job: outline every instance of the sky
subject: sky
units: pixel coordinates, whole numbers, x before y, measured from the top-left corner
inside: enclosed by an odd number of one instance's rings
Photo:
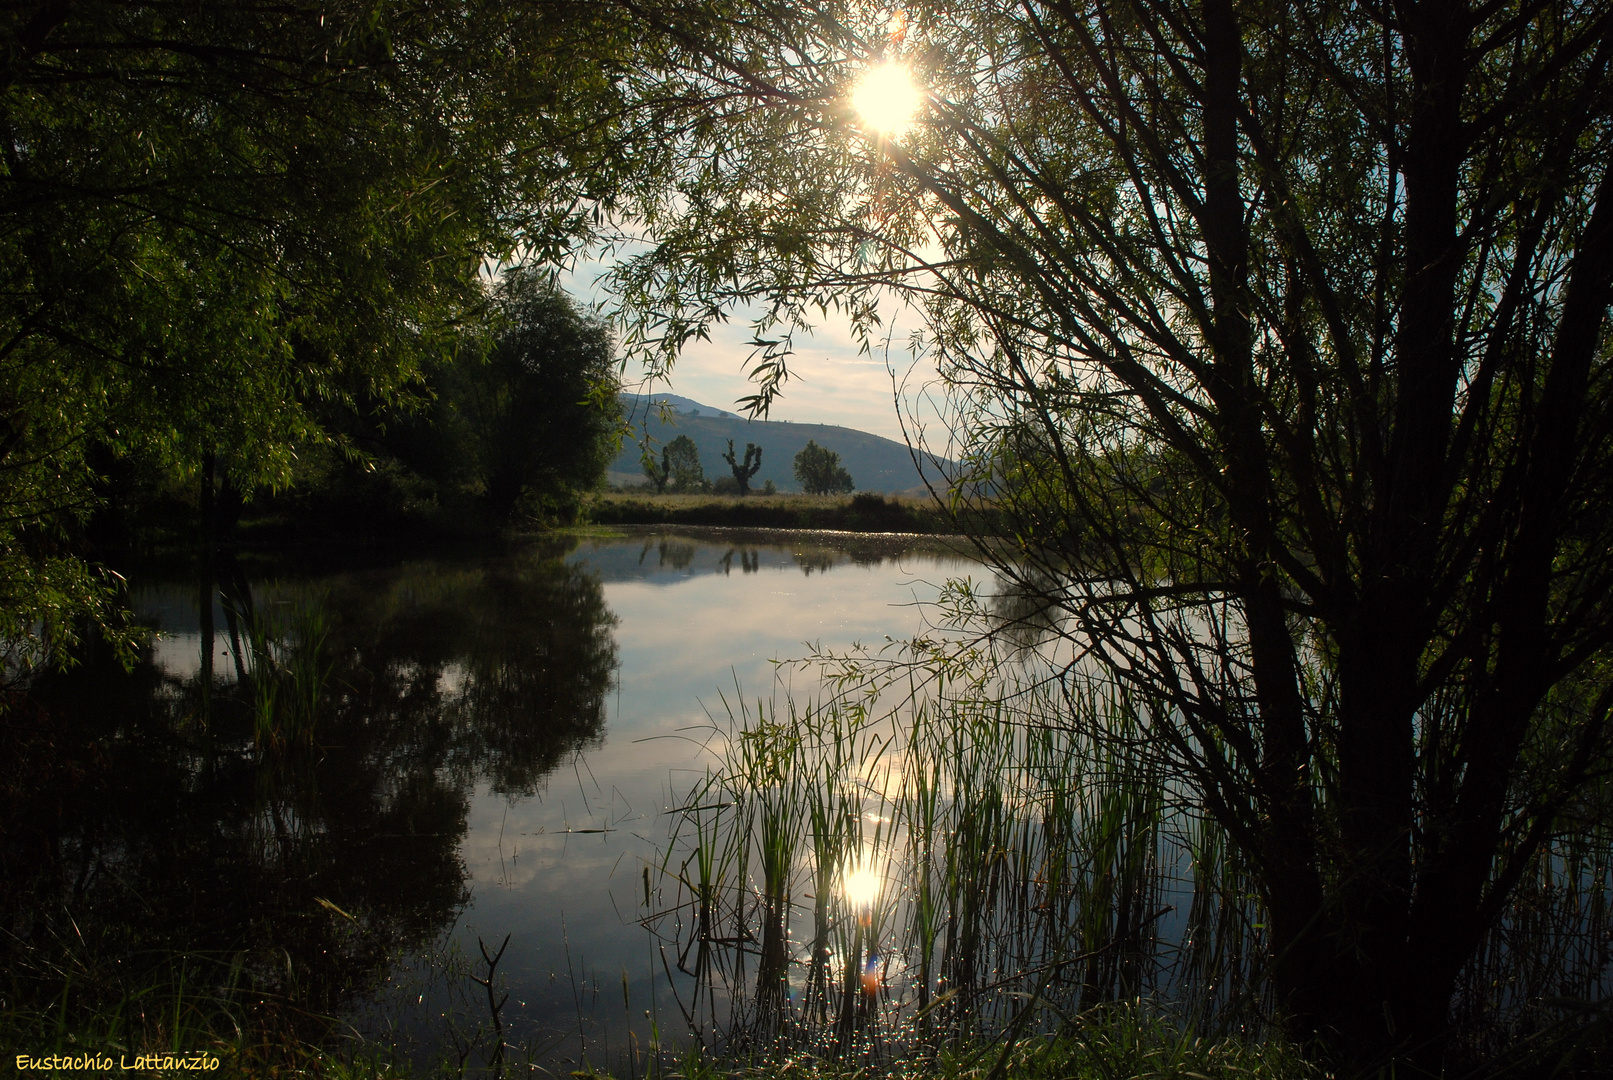
[[[797,335],[790,365],[791,376],[769,414],[770,420],[841,425],[899,441],[905,441],[893,396],[892,375],[882,348],[870,355],[861,354],[846,320],[832,312],[809,336]],[[727,323],[714,328],[710,341],[694,341],[686,346],[673,372],[670,385],[657,385],[655,389],[680,395],[718,409],[743,414],[736,400],[755,394],[755,386],[745,378],[751,353],[749,315],[741,311]],[[906,379],[913,364],[905,346],[908,334],[919,326],[916,313],[893,308],[886,315],[886,331],[892,331],[889,359],[899,379]],[[598,261],[584,258],[560,278],[563,286],[582,302],[609,301],[596,282],[609,268]],[[642,371],[627,371],[628,388]]]
[[[910,407],[899,408],[894,394],[901,387],[907,406],[924,405],[918,410],[933,438],[937,416],[920,392],[927,380],[925,368],[915,364],[906,347],[909,334],[920,326],[915,312],[894,301],[880,309],[890,347],[863,354],[845,317],[831,312],[808,334],[796,333],[789,368],[791,374],[766,419],[839,425],[906,442],[901,418]],[[729,322],[713,328],[710,341],[694,341],[685,346],[667,385],[653,387],[723,410],[743,413],[736,401],[757,392],[745,373],[753,365],[750,324],[755,311],[734,311]],[[924,100],[901,65],[889,63],[871,70],[852,99],[864,125],[893,136],[907,126]],[[571,269],[562,275],[561,282],[578,299],[611,305],[597,281],[611,268],[596,251],[579,253]],[[899,11],[889,17],[883,9],[875,18],[898,44],[908,28],[905,14]],[[628,371],[626,377],[629,387],[642,372]],[[615,250],[626,253],[635,248],[631,240]]]
[[[770,409],[767,419],[840,425],[906,442],[894,393],[895,386],[905,384],[910,397],[925,381],[904,347],[908,334],[919,326],[914,312],[894,303],[881,311],[892,348],[863,355],[844,317],[831,313],[809,335],[797,334],[789,367],[792,376]],[[756,393],[746,376],[751,354],[750,312],[740,310],[727,323],[713,329],[710,341],[693,341],[685,347],[666,386],[655,387],[719,409],[741,413],[737,400]],[[923,100],[900,65],[887,64],[870,72],[868,79],[852,100],[872,129],[894,134],[906,126]],[[596,282],[610,267],[584,252],[561,282],[575,296],[586,301],[607,300]],[[888,16],[882,9],[875,19],[899,43],[907,28],[905,13]],[[626,372],[629,385],[642,372]],[[934,423],[934,411],[926,409],[926,423]]]

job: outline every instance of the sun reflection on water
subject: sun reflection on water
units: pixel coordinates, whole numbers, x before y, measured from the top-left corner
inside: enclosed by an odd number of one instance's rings
[[[882,862],[870,852],[866,852],[847,866],[842,875],[841,888],[842,894],[848,903],[861,911],[871,908],[877,900],[883,885],[884,869]]]

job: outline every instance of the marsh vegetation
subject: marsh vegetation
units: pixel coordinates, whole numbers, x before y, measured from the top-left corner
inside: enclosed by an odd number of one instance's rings
[[[984,1067],[1046,1053],[1088,1020],[1139,1008],[1191,1039],[1252,1040],[1279,1057],[1285,1040],[1271,1004],[1269,918],[1244,855],[1169,766],[1144,704],[1085,665],[1049,668],[1046,655],[1026,650],[1026,612],[998,597],[996,620],[1007,610],[1021,630],[995,640],[932,634],[900,654],[821,657],[822,697],[726,702],[719,763],[686,794],[646,904],[645,923],[666,941],[664,955],[695,978],[696,991],[680,1002],[689,1028],[733,1054],[788,1060],[804,1055],[902,1068],[939,1061],[951,1050],[992,1046]],[[1451,1060],[1479,1076],[1559,1067],[1564,1075],[1594,1075],[1608,1060],[1598,1003],[1606,1000],[1613,947],[1613,832],[1595,815],[1571,821],[1537,857],[1526,882],[1462,975]],[[985,615],[965,589],[952,611]]]

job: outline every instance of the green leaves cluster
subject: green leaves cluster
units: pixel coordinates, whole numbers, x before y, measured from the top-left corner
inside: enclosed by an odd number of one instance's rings
[[[686,435],[679,435],[664,450],[663,463],[669,474],[670,488],[676,492],[694,492],[705,490],[706,480],[695,443]]]
[[[668,491],[681,494],[705,491],[709,487],[699,457],[697,445],[686,435],[680,435],[663,447],[658,466],[653,457],[646,451],[643,462],[644,474],[654,485],[658,494]]]
[[[574,519],[581,495],[600,483],[617,446],[619,405],[614,347],[609,329],[597,315],[584,312],[538,268],[513,269],[500,282],[494,294],[496,321],[487,357],[469,356],[442,368],[439,380],[445,410],[439,411],[439,424],[448,446],[448,471],[478,491],[486,514],[495,524],[509,524],[519,511],[528,520],[554,521]]]

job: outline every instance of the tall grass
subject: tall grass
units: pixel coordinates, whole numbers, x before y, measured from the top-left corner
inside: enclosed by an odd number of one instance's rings
[[[294,605],[286,613],[266,614],[260,608],[243,612],[249,662],[250,702],[256,744],[262,749],[277,753],[312,746],[323,699],[335,664],[327,649],[329,627],[324,605],[318,601]]]
[[[1327,1075],[1303,1059],[1292,1045],[1279,1042],[1257,1044],[1234,1038],[1208,1038],[1154,1009],[1132,1004],[1089,1010],[1057,1035],[1021,1038],[1008,1042],[980,1042],[945,1048],[925,1059],[894,1060],[878,1070],[806,1052],[765,1058],[740,1054],[717,1055],[693,1048],[670,1062],[658,1061],[642,1072],[628,1067],[611,1075],[686,1080],[867,1080],[871,1075],[897,1080],[978,1080],[996,1073],[1009,1080],[1320,1080]],[[601,1073],[572,1073],[590,1080],[607,1080]]]
[[[843,666],[819,700],[725,704],[717,760],[675,812],[662,865],[664,905],[645,921],[668,942],[690,982],[683,1011],[694,1035],[729,1052],[785,1058],[806,1051],[852,1061],[941,1054],[949,1048],[1065,1031],[1075,1016],[1152,1002],[1188,1031],[1262,1039],[1275,1033],[1265,977],[1265,923],[1255,880],[1237,848],[1194,800],[1153,739],[1145,709],[1094,680],[1039,678],[1032,668],[996,667],[992,679],[958,678],[960,669],[941,663],[911,666],[906,687]],[[1604,824],[1569,830],[1549,849],[1468,972],[1454,1015],[1469,1061],[1502,1060],[1504,1048],[1539,1038],[1557,1048],[1532,1060],[1560,1061],[1565,1038],[1586,1040],[1606,993],[1613,939],[1613,838]]]
[[[1089,698],[1098,728],[1046,722],[1055,703],[1044,688],[990,698],[910,695],[902,708],[882,711],[868,694],[835,694],[820,702],[732,708],[721,758],[675,814],[662,893],[673,901],[649,921],[668,938],[695,988],[686,1016],[697,1031],[742,1045],[867,1051],[879,1042],[939,1046],[1018,1026],[1044,1028],[1057,1016],[1191,986],[1199,1022],[1219,1022],[1245,1003],[1225,988],[1258,985],[1258,948],[1230,946],[1227,927],[1247,937],[1256,919],[1241,883],[1226,872],[1223,841],[1207,821],[1173,799],[1165,772],[1125,702]]]
[[[96,1068],[32,1071],[29,1075],[103,1075],[127,1071],[121,1064],[150,1054],[200,1062],[217,1076],[322,1075],[333,1061],[323,1047],[336,1023],[296,1007],[289,997],[266,992],[253,984],[252,960],[243,953],[177,952],[160,947],[117,955],[103,949],[93,931],[85,937],[69,917],[66,928],[50,924],[42,936],[37,926],[30,941],[7,934],[5,975],[0,994],[0,1039],[11,1056],[90,1058],[114,1063],[103,1072]]]

